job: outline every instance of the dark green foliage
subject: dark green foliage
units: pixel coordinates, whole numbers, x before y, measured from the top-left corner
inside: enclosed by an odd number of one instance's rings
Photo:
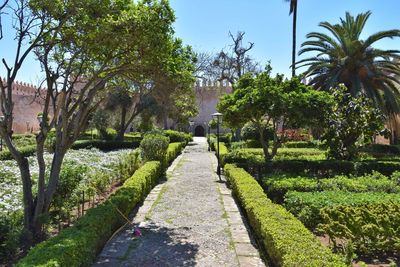
[[[225,166],[225,172],[232,187],[234,193],[244,210],[255,233],[261,242],[265,251],[275,266],[308,266],[333,266],[337,267],[346,265],[327,248],[322,245],[304,225],[280,205],[274,204],[267,198],[261,187],[252,176],[242,169],[229,164]]]
[[[333,89],[333,95],[335,99],[335,103],[329,113],[326,123],[327,127],[323,136],[322,139],[326,141],[328,148],[328,157],[331,158],[343,160],[352,160],[356,158],[360,147],[364,145],[372,142],[372,136],[379,133],[384,128],[383,124],[384,118],[381,114],[380,111],[373,106],[372,101],[363,96],[353,97],[350,93],[346,93],[347,89],[343,87]]]
[[[314,229],[318,224],[323,222],[320,212],[321,209],[327,207],[333,207],[343,205],[356,207],[369,204],[392,203],[390,202],[400,203],[400,194],[376,193],[355,193],[335,191],[317,192],[297,192],[293,191],[287,193],[285,197],[285,207],[309,228]]]
[[[373,256],[377,257],[390,254],[399,256],[400,248],[400,203],[378,203],[376,204],[367,204],[359,206],[348,206],[344,205],[322,208],[320,212],[323,223],[318,226],[318,230],[323,234],[327,234],[336,248],[345,240],[355,248],[356,252],[364,256]]]
[[[278,202],[282,202],[285,194],[289,191],[305,192],[324,191],[337,191],[360,192],[375,192],[396,193],[400,193],[400,186],[395,179],[391,179],[379,173],[376,172],[371,175],[358,177],[336,176],[332,178],[325,179],[321,179],[309,177],[292,177],[283,175],[280,176],[264,177],[262,181],[263,185],[267,192],[269,197]]]
[[[21,243],[20,243],[23,232],[23,217],[21,212],[13,212],[8,215],[0,217],[0,265],[6,263],[10,258],[14,256],[20,247]]]
[[[92,140],[78,140],[73,144],[71,148],[74,149],[92,148],[96,148],[103,151],[110,151],[120,149],[131,149],[139,147],[140,141],[125,141],[121,142],[117,141]]]
[[[316,142],[306,141],[290,141],[292,142],[287,142],[282,145],[282,147],[289,148],[319,148],[322,146]]]
[[[354,96],[361,94],[365,94],[374,101],[375,105],[389,113],[399,111],[398,101],[399,97],[399,91],[398,89],[399,81],[396,77],[400,74],[400,69],[396,60],[400,58],[400,51],[396,50],[388,50],[378,49],[372,46],[378,41],[390,38],[400,37],[400,30],[396,29],[384,31],[380,31],[369,36],[365,40],[360,39],[365,33],[364,28],[372,12],[359,13],[356,17],[347,12],[345,18],[341,18],[339,23],[333,24],[326,22],[322,22],[318,25],[329,33],[313,32],[307,34],[308,40],[302,44],[302,49],[298,52],[301,54],[310,52],[311,56],[296,63],[297,68],[305,66],[309,66],[308,70],[305,72],[306,76],[311,77],[310,84],[319,89],[327,90],[340,84],[345,84],[349,92]]]
[[[361,149],[361,151],[370,153],[375,154],[390,154],[399,155],[400,153],[400,147],[396,145],[392,145],[376,144],[369,144]]]
[[[241,130],[241,136],[243,140],[256,140],[259,144],[259,140],[260,136],[259,131],[255,125],[254,124],[254,123],[249,122],[245,124]],[[273,138],[273,129],[269,127],[265,127],[264,132],[264,136],[262,137],[266,140],[272,140]]]
[[[192,141],[192,135],[189,133],[180,132],[172,130],[167,130],[163,131],[163,133],[165,136],[169,137],[171,143],[183,142],[188,143],[191,141]]]
[[[36,152],[36,145],[32,145],[28,146],[22,147],[18,149],[23,155],[23,156],[28,157],[34,155]],[[0,160],[10,160],[14,159],[12,155],[8,150],[5,150],[0,152]]]
[[[126,222],[119,212],[127,216],[134,206],[142,200],[156,183],[161,173],[161,164],[158,162],[147,162],[144,166],[137,170],[133,176],[126,181],[122,187],[109,197],[109,199],[97,207],[89,210],[87,214],[79,219],[73,226],[64,230],[57,236],[39,244],[31,250],[27,256],[19,262],[16,266],[86,266],[90,265],[104,245],[117,228]]]
[[[156,160],[162,162],[165,160],[168,147],[169,143],[169,138],[160,134],[148,134],[146,135],[145,135],[140,144],[141,153],[143,161],[149,161]]]
[[[167,150],[166,157],[166,161],[168,164],[172,163],[173,160],[180,154],[186,143],[184,142],[176,142],[174,143],[170,143]]]

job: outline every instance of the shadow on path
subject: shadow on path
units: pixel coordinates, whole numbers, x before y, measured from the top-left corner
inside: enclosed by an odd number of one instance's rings
[[[101,256],[93,266],[194,266],[196,255],[198,252],[198,245],[190,242],[186,233],[189,229],[181,228],[170,228],[162,227],[152,224],[140,228],[142,235],[141,237],[134,237],[133,233],[134,229],[127,229],[105,247]]]

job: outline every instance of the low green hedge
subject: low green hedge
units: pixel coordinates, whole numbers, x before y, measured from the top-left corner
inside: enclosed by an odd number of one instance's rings
[[[80,218],[73,226],[62,231],[59,235],[41,243],[31,249],[27,256],[19,262],[16,266],[87,266],[91,264],[104,245],[116,230],[126,222],[117,209],[126,216],[149,192],[156,183],[161,173],[161,164],[158,162],[148,162],[135,172],[133,176],[126,181],[122,187],[109,197],[109,199],[97,207],[89,210],[86,215]]]
[[[382,255],[399,255],[400,251],[400,204],[396,203],[379,203],[377,204],[368,204],[356,207],[343,205],[332,207],[326,207],[321,210],[321,215],[323,219],[323,223],[318,226],[318,230],[329,237],[335,247],[340,247],[344,240],[352,245],[358,254],[369,257],[378,257]]]
[[[376,172],[374,174],[358,177],[336,176],[332,178],[319,179],[310,177],[291,177],[281,176],[263,177],[262,182],[264,187],[268,194],[268,196],[277,202],[282,202],[285,194],[289,191],[307,192],[322,191],[337,191],[360,192],[373,192],[396,193],[400,193],[400,186],[396,180],[397,179],[392,179]]]
[[[391,203],[389,202],[400,203],[400,194],[376,193],[355,193],[335,191],[315,192],[297,192],[293,191],[287,193],[285,196],[285,207],[308,227],[312,229],[316,227],[318,224],[323,222],[320,212],[321,208],[332,207],[341,205],[350,206],[361,206],[369,204]]]
[[[303,224],[290,213],[280,205],[274,204],[268,199],[260,185],[256,182],[254,178],[244,170],[228,163],[225,167],[225,172],[232,187],[235,195],[244,209],[251,225],[254,230],[256,235],[263,245],[266,252],[272,261],[277,266],[336,266],[346,266],[342,261],[327,248],[323,246]]]
[[[242,151],[238,151],[232,151],[225,156],[225,163],[229,163],[236,164],[241,167],[254,174],[253,172],[267,174],[282,173],[294,175],[300,175],[324,177],[332,177],[336,175],[351,175],[360,176],[377,171],[385,175],[390,175],[396,171],[400,171],[400,161],[351,161],[329,160],[276,160],[266,163],[260,155]]]
[[[170,142],[173,143],[183,142],[188,143],[193,140],[192,134],[188,133],[180,132],[172,130],[164,130],[163,133],[166,136],[170,138]]]
[[[184,147],[185,143],[180,142],[176,142],[174,143],[170,143],[167,150],[166,158],[166,162],[169,164],[179,155]]]
[[[28,145],[30,146],[25,146],[21,148],[18,148],[20,152],[21,152],[23,156],[27,157],[32,156],[36,153],[36,145]],[[0,160],[12,160],[14,159],[12,155],[9,150],[5,150],[0,152]]]
[[[114,141],[96,140],[78,140],[73,144],[71,148],[74,149],[95,148],[96,148],[103,151],[108,151],[120,149],[131,149],[139,147],[140,143],[140,142],[136,141],[132,142],[123,141],[125,142]]]

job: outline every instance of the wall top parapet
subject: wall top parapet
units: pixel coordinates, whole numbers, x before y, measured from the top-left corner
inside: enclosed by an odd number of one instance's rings
[[[15,81],[12,86],[13,87],[12,90],[14,95],[34,96],[37,94],[38,90],[45,90],[44,88],[40,88],[35,85],[28,83],[19,81]],[[6,83],[6,79],[5,78],[1,78],[1,82],[4,83]]]

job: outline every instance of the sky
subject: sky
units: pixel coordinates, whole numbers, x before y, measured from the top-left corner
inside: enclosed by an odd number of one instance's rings
[[[270,59],[274,73],[278,72],[290,76],[292,33],[292,18],[289,14],[289,4],[282,0],[170,0],[170,4],[175,11],[176,21],[174,25],[176,36],[182,38],[185,44],[192,46],[195,51],[216,53],[224,48],[228,48],[231,41],[228,34],[242,31],[246,32],[244,41],[256,43],[254,47],[250,52],[250,56],[263,65]],[[400,28],[400,0],[390,0],[299,0],[298,9],[297,50],[306,39],[306,34],[313,31],[324,31],[317,25],[324,20],[332,23],[338,23],[348,10],[353,15],[370,10],[372,14],[365,28],[362,38],[379,31]],[[40,68],[32,55],[25,63],[17,78],[20,81],[37,84],[41,77]],[[13,43],[13,36],[9,20],[3,19],[5,38],[0,41],[0,57],[10,60],[15,51]],[[376,47],[386,49],[400,49],[400,38],[380,41]],[[0,76],[4,76],[4,67],[0,65]]]

